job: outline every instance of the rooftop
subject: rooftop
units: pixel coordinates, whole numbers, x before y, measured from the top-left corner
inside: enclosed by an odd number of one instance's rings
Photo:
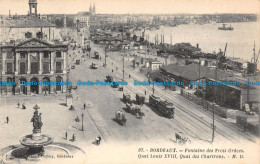
[[[39,18],[35,16],[29,16],[31,15],[27,16],[25,19],[19,20],[6,20],[4,24],[3,26],[2,24],[2,27],[19,28],[30,28],[47,27],[55,27],[55,25],[50,23],[50,22],[47,21]]]
[[[175,75],[183,77],[189,80],[195,81],[199,79],[202,78],[210,78],[215,79],[215,68],[211,68],[204,66],[200,66],[200,69],[199,66],[200,65],[196,64],[192,63],[192,64],[181,66],[175,64],[171,64],[167,66],[162,66],[162,69],[166,71]],[[233,74],[231,73],[220,70],[218,70],[217,73],[217,79],[220,80],[227,80],[231,77],[233,77]],[[199,74],[200,71],[200,75]],[[200,78],[198,77],[200,76]]]

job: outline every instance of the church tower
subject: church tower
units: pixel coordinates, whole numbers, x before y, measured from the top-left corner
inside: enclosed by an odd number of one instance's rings
[[[93,11],[92,11],[95,16],[96,12],[95,2],[93,6]]]
[[[37,16],[37,0],[29,0],[29,9],[30,9],[29,13],[30,15],[34,15]]]
[[[67,26],[66,15],[64,15],[64,28],[68,27]]]
[[[91,4],[90,3],[89,12],[91,15],[93,13]]]

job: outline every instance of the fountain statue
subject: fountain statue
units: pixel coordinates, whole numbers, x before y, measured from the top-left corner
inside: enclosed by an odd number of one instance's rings
[[[24,136],[20,141],[20,143],[24,146],[29,147],[28,152],[27,152],[29,157],[31,155],[36,155],[40,156],[44,155],[44,146],[46,146],[52,143],[53,142],[53,138],[49,136],[42,134],[41,133],[41,128],[43,124],[41,118],[41,113],[38,114],[38,110],[39,108],[37,104],[36,104],[34,108],[35,110],[32,118],[31,121],[33,124],[33,134]]]
[[[59,157],[63,158],[64,156],[64,159],[73,157],[73,155],[71,151],[73,151],[73,153],[78,153],[84,156],[85,152],[80,149],[80,148],[70,145],[66,143],[66,144],[59,142],[54,143],[53,141],[53,137],[51,137],[47,135],[41,133],[41,129],[43,125],[42,118],[42,114],[38,112],[38,108],[39,110],[40,108],[37,104],[32,108],[35,110],[32,117],[30,122],[31,122],[33,126],[33,130],[31,131],[34,133],[25,136],[20,139],[20,145],[11,145],[2,149],[0,149],[0,163],[7,163],[11,164],[18,163],[31,163],[39,162],[48,163],[49,158],[50,159],[54,159],[55,157],[59,158]]]

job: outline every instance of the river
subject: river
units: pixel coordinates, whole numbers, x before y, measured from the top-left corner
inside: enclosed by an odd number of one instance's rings
[[[198,43],[200,48],[205,52],[211,52],[216,51],[217,53],[221,47],[223,51],[227,42],[227,50],[226,55],[230,57],[236,57],[244,59],[250,61],[253,55],[254,41],[256,46],[256,54],[258,53],[259,47],[259,43],[260,36],[259,30],[259,24],[256,22],[244,22],[242,23],[229,23],[228,26],[231,25],[235,29],[232,31],[228,31],[218,30],[218,26],[219,27],[223,25],[220,23],[208,24],[202,25],[192,24],[184,25],[180,25],[176,27],[167,27],[161,26],[159,30],[155,30],[151,31],[147,30],[146,29],[145,36],[149,36],[149,41],[154,42],[154,38],[158,33],[159,39],[158,38],[160,44],[161,40],[161,35],[164,35],[164,39],[165,43],[171,43],[171,35],[172,37],[172,44],[184,42],[190,42],[194,47]]]

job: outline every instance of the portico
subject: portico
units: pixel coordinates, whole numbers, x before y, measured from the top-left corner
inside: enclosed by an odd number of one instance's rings
[[[11,79],[17,83],[14,89],[15,93],[23,93],[30,94],[31,92],[35,93],[40,94],[46,90],[46,87],[42,86],[30,87],[26,87],[27,91],[24,91],[25,86],[21,86],[19,79],[23,78],[29,82],[36,79],[39,81],[47,78],[52,81],[56,81],[57,78],[60,81],[66,81],[67,69],[67,45],[63,44],[51,43],[46,42],[39,39],[33,38],[26,41],[22,42],[17,45],[7,45],[1,47],[2,51],[2,81],[8,80],[7,78]],[[48,90],[49,93],[60,92],[66,92],[66,86],[50,86]],[[3,93],[8,92],[8,87],[2,86]]]

